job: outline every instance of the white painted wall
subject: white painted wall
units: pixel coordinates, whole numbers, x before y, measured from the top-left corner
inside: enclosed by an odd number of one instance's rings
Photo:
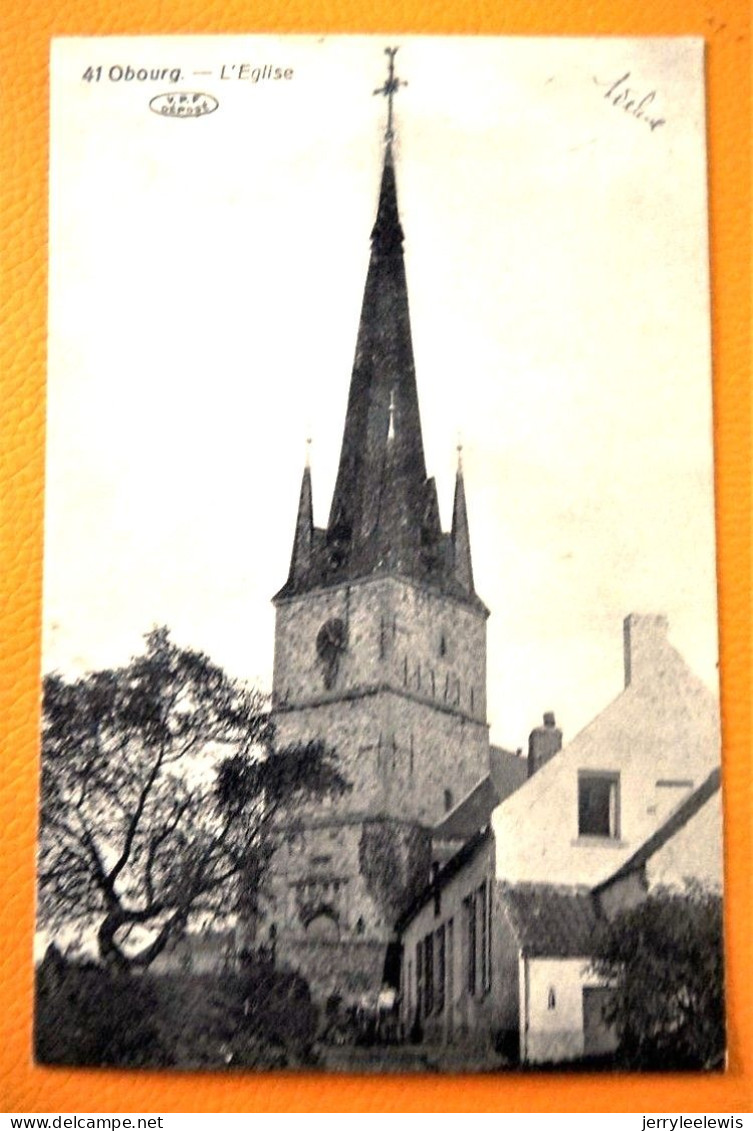
[[[588,986],[601,986],[605,984],[590,969],[590,960],[586,958],[524,958],[520,959],[527,979],[527,1030],[522,1051],[526,1061],[530,1063],[558,1061],[577,1058],[583,1054],[584,1046],[583,1015],[583,987]],[[554,990],[555,1002],[554,1008],[549,1008],[549,990]]]
[[[572,742],[494,811],[492,821],[496,842],[498,880],[596,885],[609,877],[651,835],[684,797],[702,782],[719,762],[720,737],[717,700],[703,683],[697,678],[668,640],[666,619],[658,616],[633,616],[629,644],[630,682],[623,692],[588,726]],[[613,772],[620,774],[620,839],[578,837],[578,772],[582,770]],[[674,786],[657,784],[669,781],[693,783]]]
[[[709,886],[722,887],[723,878],[722,794],[718,790],[690,821],[671,838],[647,863],[646,871],[650,890],[660,885],[675,887],[680,886],[686,878],[693,878]]]

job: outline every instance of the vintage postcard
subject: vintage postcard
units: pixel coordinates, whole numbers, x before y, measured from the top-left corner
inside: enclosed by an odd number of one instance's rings
[[[35,1058],[45,1064],[336,1071],[717,1070],[725,1066],[720,778],[703,47],[701,39],[190,37],[58,39],[52,43],[48,449]]]

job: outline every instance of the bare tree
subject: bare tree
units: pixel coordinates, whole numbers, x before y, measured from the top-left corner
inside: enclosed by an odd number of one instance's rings
[[[100,956],[106,964],[123,969],[148,966],[189,923],[247,910],[254,905],[275,841],[278,810],[304,797],[347,789],[330,753],[319,742],[276,751],[266,697],[231,679],[202,653],[176,646],[163,627],[146,635],[146,651],[123,668],[94,672],[69,683],[56,674],[45,677],[39,880],[40,921],[53,930],[64,925],[95,928]]]

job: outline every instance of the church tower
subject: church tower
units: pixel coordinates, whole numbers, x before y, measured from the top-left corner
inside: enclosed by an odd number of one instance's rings
[[[280,745],[320,738],[335,751],[340,769],[353,788],[344,796],[300,811],[283,848],[275,855],[269,916],[274,920],[279,956],[303,972],[319,994],[336,992],[348,997],[379,985],[395,918],[429,877],[431,827],[489,772],[489,749],[486,710],[486,608],[475,593],[462,466],[458,465],[451,532],[441,530],[435,481],[426,477],[392,143],[392,97],[401,82],[394,77],[394,49],[388,49],[390,72],[384,87],[389,109],[382,173],[335,488],[326,528],[314,524],[310,467],[303,472],[289,576],[274,599],[276,615],[273,704]]]

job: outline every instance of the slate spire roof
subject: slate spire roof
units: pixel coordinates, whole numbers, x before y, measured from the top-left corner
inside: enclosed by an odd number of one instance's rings
[[[289,578],[277,598],[386,572],[418,581],[482,608],[474,589],[462,472],[458,471],[452,533],[442,533],[435,482],[427,478],[418,401],[403,250],[404,235],[400,220],[392,140],[387,136],[376,217],[371,233],[371,251],[359,324],[337,478],[326,530],[313,527],[310,472],[304,471]]]

